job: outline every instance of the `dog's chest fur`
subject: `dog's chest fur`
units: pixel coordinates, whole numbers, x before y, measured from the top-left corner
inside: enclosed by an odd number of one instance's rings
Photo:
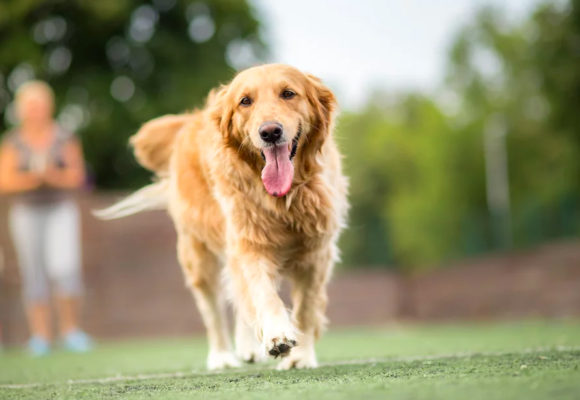
[[[231,194],[231,198],[227,200],[228,206],[224,211],[229,230],[234,230],[233,234],[236,238],[258,246],[268,246],[277,245],[281,248],[303,250],[329,238],[338,228],[339,222],[336,217],[336,212],[330,199],[330,195],[322,185],[318,185],[314,182],[310,182],[292,190],[286,198],[274,198],[266,194],[260,186],[248,193],[239,192]]]

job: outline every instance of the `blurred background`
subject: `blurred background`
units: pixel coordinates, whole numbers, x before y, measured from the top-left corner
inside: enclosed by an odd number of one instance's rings
[[[150,181],[150,174],[136,164],[126,141],[144,121],[163,114],[184,112],[202,104],[209,89],[230,79],[236,71],[263,62],[285,62],[321,77],[336,93],[341,107],[335,134],[345,158],[345,171],[351,183],[349,227],[341,241],[343,259],[331,288],[330,319],[335,325],[376,324],[402,320],[490,319],[579,316],[580,304],[580,1],[497,0],[458,2],[453,0],[392,2],[339,0],[331,3],[319,0],[284,2],[267,1],[109,0],[7,0],[0,2],[0,133],[15,125],[14,92],[23,83],[35,78],[47,81],[55,89],[58,122],[81,137],[90,177],[90,188],[77,196],[83,212],[83,251],[86,288],[85,326],[98,338],[188,334],[203,330],[175,258],[175,233],[167,215],[154,212],[107,223],[92,218],[89,210],[106,205]],[[23,343],[27,334],[20,298],[20,278],[6,224],[7,198],[0,198],[0,241],[1,253],[0,320],[5,344]]]

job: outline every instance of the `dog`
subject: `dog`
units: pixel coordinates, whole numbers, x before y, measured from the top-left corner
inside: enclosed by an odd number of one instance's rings
[[[231,82],[211,91],[203,108],[186,114],[164,116],[146,123],[130,140],[138,163],[157,174],[157,181],[100,213],[101,218],[116,218],[150,209],[167,209],[175,225],[178,257],[187,284],[191,289],[207,330],[209,344],[208,369],[217,369],[240,366],[240,361],[251,362],[262,360],[269,355],[282,358],[277,369],[312,368],[318,366],[314,346],[326,324],[327,286],[333,267],[339,256],[337,241],[344,226],[348,209],[347,193],[348,182],[342,171],[340,154],[333,136],[333,123],[337,107],[335,96],[318,78],[287,65],[268,64],[250,68],[237,74]],[[288,312],[278,293],[280,278],[287,278],[291,284],[292,312]],[[225,307],[228,296],[233,304],[235,315],[235,353],[232,348]]]

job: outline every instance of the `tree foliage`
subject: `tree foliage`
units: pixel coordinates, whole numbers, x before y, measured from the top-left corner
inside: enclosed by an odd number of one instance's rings
[[[485,8],[457,34],[450,49],[446,80],[438,96],[407,94],[395,96],[378,95],[363,112],[344,115],[339,124],[339,135],[346,158],[346,168],[352,179],[352,201],[351,227],[344,239],[344,259],[347,264],[392,264],[412,268],[434,266],[450,259],[501,248],[502,243],[496,237],[486,198],[486,176],[483,135],[490,123],[501,123],[506,130],[511,214],[512,242],[515,246],[528,246],[548,239],[580,234],[580,123],[578,111],[580,107],[580,1],[574,1],[563,6],[550,3],[540,6],[527,20],[515,24],[506,20],[500,9]]]
[[[146,181],[148,174],[136,165],[127,148],[127,138],[146,120],[167,113],[179,113],[200,104],[209,89],[221,81],[229,79],[235,69],[254,62],[264,55],[265,47],[258,36],[259,25],[246,1],[221,0],[201,1],[179,0],[102,0],[96,1],[74,0],[8,0],[0,3],[0,107],[1,112],[0,131],[5,130],[10,123],[10,109],[8,105],[18,84],[33,76],[48,81],[55,89],[62,122],[80,133],[89,165],[93,167],[98,186],[124,188],[138,186]]]

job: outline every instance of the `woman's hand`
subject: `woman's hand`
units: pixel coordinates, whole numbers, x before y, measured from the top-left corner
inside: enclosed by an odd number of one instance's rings
[[[17,150],[11,145],[5,144],[0,147],[0,192],[9,193],[16,193],[34,190],[40,187],[43,183],[43,177],[36,172],[24,171],[19,170],[18,165],[18,155]]]
[[[63,150],[63,167],[58,167],[52,163],[47,166],[42,176],[44,181],[48,186],[64,189],[72,189],[81,187],[85,180],[85,176],[84,161],[80,144],[77,140],[75,140],[68,143]]]

